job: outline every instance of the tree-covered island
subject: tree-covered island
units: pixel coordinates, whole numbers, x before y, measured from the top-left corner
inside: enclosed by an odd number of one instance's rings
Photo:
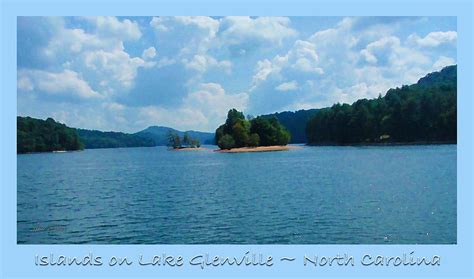
[[[238,148],[246,148],[245,151],[250,151],[248,148],[265,147],[276,146],[280,146],[280,148],[268,148],[254,149],[256,151],[263,151],[284,150],[289,148],[281,148],[282,146],[286,146],[290,140],[290,133],[280,124],[276,118],[267,118],[259,117],[246,119],[243,113],[238,111],[235,108],[228,111],[226,122],[217,128],[215,135],[215,141],[221,150],[230,150]]]
[[[182,138],[175,132],[171,130],[170,129],[167,136],[168,138],[168,147],[173,148],[171,149],[176,150],[199,149],[201,146],[200,140],[196,138],[192,138],[189,134],[189,133],[185,132]]]

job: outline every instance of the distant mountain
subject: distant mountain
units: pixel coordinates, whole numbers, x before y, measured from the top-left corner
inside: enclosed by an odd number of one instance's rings
[[[174,129],[169,127],[157,126],[151,126],[143,130],[134,134],[134,135],[138,136],[142,138],[149,139],[154,141],[156,145],[168,145],[168,140],[167,135],[171,132],[178,134],[182,138],[185,132]],[[191,138],[199,139],[202,144],[214,144],[214,133],[202,132],[190,130],[191,131],[186,131]]]
[[[130,134],[119,132],[104,132],[96,130],[76,129],[77,132],[81,140],[84,144],[86,149],[107,148],[134,147],[148,147],[155,146],[155,142],[148,138],[144,138],[134,134]]]
[[[308,110],[301,110],[294,112],[287,111],[283,112],[274,113],[274,114],[263,115],[262,117],[269,118],[276,117],[281,124],[290,132],[291,136],[290,143],[307,143],[306,132],[306,125],[308,121],[319,109],[310,109]]]

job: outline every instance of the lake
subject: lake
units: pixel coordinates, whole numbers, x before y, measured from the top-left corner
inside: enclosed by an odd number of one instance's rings
[[[229,154],[206,151],[169,151],[164,147],[100,149],[63,153],[26,154],[17,156],[17,235],[19,244],[279,244],[453,244],[457,242],[456,187],[456,145],[415,145],[411,146],[326,147],[306,147],[288,151]]]

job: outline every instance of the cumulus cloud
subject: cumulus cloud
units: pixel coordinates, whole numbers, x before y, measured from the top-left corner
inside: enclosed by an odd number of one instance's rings
[[[142,58],[145,60],[151,59],[155,57],[156,55],[156,49],[154,47],[150,47],[146,49],[145,49],[142,54]]]
[[[457,32],[455,31],[447,31],[445,32],[439,31],[435,32],[428,33],[425,37],[421,38],[417,34],[413,34],[408,37],[408,41],[417,45],[421,47],[435,47],[439,46],[443,44],[455,44],[457,39]]]
[[[207,30],[209,36],[213,37],[217,31],[219,27],[219,21],[210,17],[204,16],[177,16],[173,17],[153,17],[149,25],[158,31],[163,32],[167,32],[176,28],[175,25],[177,23],[184,26],[194,26],[198,28],[203,30]]]
[[[97,31],[97,33],[109,37],[119,38],[123,40],[135,40],[139,39],[142,35],[138,23],[127,19],[121,21],[115,17],[111,16],[95,16],[93,17],[85,17],[85,19],[93,24]]]
[[[283,72],[286,71],[289,76],[296,73],[303,77],[319,76],[323,74],[324,72],[319,63],[319,58],[313,43],[307,41],[297,40],[286,54],[282,55],[276,55],[271,61],[267,59],[258,61],[255,69],[253,78],[254,86],[256,86],[260,83],[267,80],[270,75],[279,75]]]
[[[283,39],[297,35],[297,31],[290,27],[290,19],[286,17],[263,17],[253,18],[245,16],[232,16],[223,18],[220,22],[220,35],[224,44],[239,44],[246,40],[264,40],[276,43],[281,43]]]
[[[18,72],[18,89],[22,91],[38,91],[35,93],[39,93],[53,95],[59,95],[71,98],[88,99],[101,98],[102,96],[97,92],[92,89],[86,81],[84,81],[78,73],[70,70],[65,70],[61,72],[50,72],[39,70],[22,70]]]
[[[211,127],[206,128],[216,127],[217,124],[223,121],[226,116],[227,111],[232,108],[235,108],[239,110],[245,110],[248,103],[248,93],[227,94],[224,89],[220,84],[212,83],[203,83],[198,89],[187,96],[184,101],[184,106],[196,108],[206,114],[206,118],[210,121]]]
[[[449,57],[444,56],[440,56],[435,62],[432,67],[433,71],[438,71],[447,66],[448,66],[452,65],[456,63],[454,59]]]
[[[280,91],[290,91],[295,90],[299,88],[297,81],[293,80],[293,81],[282,83],[276,87],[275,86],[275,90]]]
[[[129,54],[122,50],[110,51],[108,52],[101,50],[84,53],[84,60],[83,62],[86,68],[94,73],[95,77],[99,78],[103,81],[100,85],[104,87],[113,93],[117,90],[125,88],[129,88],[132,86],[137,74],[137,69],[141,67],[150,67],[154,65],[153,63],[146,63],[142,58],[136,57],[130,57]]]
[[[195,55],[190,59],[183,58],[182,61],[186,68],[197,72],[202,73],[206,72],[209,68],[215,67],[223,71],[228,74],[230,74],[232,69],[232,64],[229,60],[218,61],[211,56],[207,55]]]
[[[177,16],[173,17],[153,17],[149,23],[156,33],[159,45],[163,44],[163,48],[172,47],[174,51],[182,56],[187,55],[202,54],[206,53],[211,46],[211,42],[215,37],[219,27],[219,21],[210,17],[204,16]]]
[[[128,19],[120,20],[114,17],[88,17],[78,19],[83,20],[87,23],[92,25],[91,31],[87,31],[83,28],[73,28],[69,27],[62,21],[54,21],[49,23],[45,28],[49,28],[54,22],[55,31],[46,46],[40,50],[52,61],[58,63],[62,63],[63,67],[70,70],[83,73],[83,78],[88,80],[93,87],[100,88],[101,93],[114,94],[132,88],[139,67],[152,67],[155,63],[146,61],[140,57],[132,57],[129,53],[125,51],[124,42],[128,40],[134,41],[138,39],[142,36],[137,23]],[[143,54],[150,58],[153,53],[154,48],[150,48]]]
[[[391,55],[394,51],[397,51],[400,46],[400,39],[394,36],[388,36],[390,37],[385,37],[378,40],[370,43],[360,52],[363,57],[365,61],[371,64],[376,64],[382,57],[385,60],[390,59],[387,56]]]
[[[59,120],[78,127],[135,132],[149,125],[166,125],[181,129],[197,129],[212,131],[224,120],[227,110],[233,107],[255,115],[278,111],[329,106],[337,102],[352,102],[360,98],[372,98],[392,87],[413,83],[426,74],[456,62],[456,42],[455,19],[438,24],[437,18],[359,17],[346,17],[339,20],[307,17],[295,19],[284,17],[208,17],[201,16],[124,18],[108,17],[18,17],[18,111],[22,114],[40,117],[53,116]]]
[[[178,17],[153,17],[150,23],[157,35],[159,44],[170,47],[168,38],[173,38],[173,48],[180,61],[186,65],[186,68],[203,73],[215,66],[223,68],[224,72],[229,73],[232,65],[231,61],[218,59],[212,54],[227,49],[232,52],[235,49],[239,55],[245,55],[247,52],[246,48],[254,48],[267,42],[269,47],[272,44],[279,44],[286,38],[293,37],[298,33],[289,26],[291,22],[289,18],[283,17],[260,17],[254,18],[242,16],[234,17],[224,17],[219,19],[203,16],[193,16],[187,17],[182,16]]]
[[[185,130],[191,130],[214,131],[219,124],[224,121],[228,110],[234,108],[241,110],[245,110],[248,102],[248,93],[228,94],[220,84],[214,83],[204,83],[199,86],[197,90],[190,93],[185,97],[181,106],[173,109],[156,106],[148,106],[139,108],[138,111],[142,119],[138,121],[138,125],[142,126],[155,125],[160,122],[163,125],[167,125]]]

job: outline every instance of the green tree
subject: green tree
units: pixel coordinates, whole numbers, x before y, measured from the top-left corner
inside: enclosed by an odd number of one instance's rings
[[[260,138],[258,134],[254,133],[252,133],[249,137],[248,145],[252,147],[256,147],[259,146],[260,142]]]
[[[188,133],[189,132],[185,132],[183,136],[183,141],[182,141],[184,145],[190,145],[191,143],[191,138]]]
[[[249,129],[245,127],[244,121],[242,120],[238,120],[234,125],[232,128],[232,137],[234,138],[236,147],[244,147],[248,145],[249,137]]]
[[[167,145],[172,148],[177,149],[182,147],[181,142],[181,140],[178,134],[170,130],[168,133],[167,137],[168,139],[168,143]]]
[[[219,148],[224,149],[230,149],[235,147],[235,141],[231,135],[227,134],[224,134],[220,139],[218,143]]]

